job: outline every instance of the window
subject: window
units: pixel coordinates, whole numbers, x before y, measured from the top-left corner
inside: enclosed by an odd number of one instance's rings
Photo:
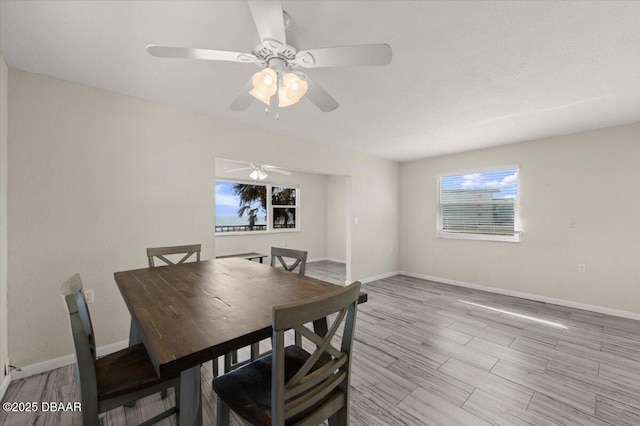
[[[216,205],[215,214],[215,233],[220,234],[230,234],[260,232],[283,232],[299,230],[299,188],[284,186],[275,186],[264,184],[224,181],[216,181],[215,200]]]
[[[518,167],[510,167],[497,170],[451,175],[438,175],[439,195],[438,236],[446,238],[476,239],[502,241],[518,241],[519,237],[517,216],[518,194]]]

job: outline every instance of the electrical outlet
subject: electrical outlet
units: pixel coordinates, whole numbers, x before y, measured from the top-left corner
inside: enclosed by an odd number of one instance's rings
[[[571,228],[576,228],[576,220],[574,218],[570,218],[568,222],[568,227]]]
[[[87,304],[93,304],[94,302],[94,290],[86,290],[85,295],[85,299],[86,297]]]
[[[579,274],[580,273],[586,273],[586,265],[584,264],[578,264],[577,266]]]
[[[356,216],[354,219],[354,224],[357,225],[358,225],[358,219]]]

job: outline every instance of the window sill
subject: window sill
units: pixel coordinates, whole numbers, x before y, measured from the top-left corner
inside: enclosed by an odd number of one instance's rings
[[[297,233],[302,231],[298,228],[299,229],[282,229],[267,231],[252,231],[230,232],[215,232],[216,237],[232,236],[265,235],[277,234],[286,233]]]
[[[494,235],[480,234],[460,233],[456,233],[438,232],[437,237],[440,238],[453,239],[476,240],[486,241],[507,242],[516,242],[516,243],[520,241],[520,234],[518,233],[512,236],[510,235]]]

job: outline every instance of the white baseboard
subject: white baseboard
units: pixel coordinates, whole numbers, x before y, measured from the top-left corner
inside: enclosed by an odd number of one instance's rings
[[[58,368],[73,364],[76,362],[76,358],[75,354],[71,354],[34,364],[21,367],[21,371],[14,370],[11,375],[13,380],[16,380],[42,373]],[[97,350],[97,356],[103,356],[128,347],[128,340],[125,340],[98,347]]]
[[[516,297],[541,302],[553,304],[583,310],[636,320],[640,320],[640,313],[631,312],[604,307],[548,297],[544,296],[483,285],[470,283],[444,278],[415,273],[404,271],[400,271],[399,273],[406,276],[421,279],[468,288],[480,290],[492,293]]]
[[[10,374],[9,374],[4,377],[4,378],[0,384],[0,401],[3,399],[6,392],[12,379],[12,375]]]
[[[375,276],[363,278],[358,280],[359,281],[364,284],[365,283],[367,283],[387,278],[401,274],[401,272],[399,271],[394,271],[392,272],[391,272]]]
[[[309,259],[308,258],[307,263],[311,263],[325,261],[329,261],[339,263],[346,264],[346,260],[336,259],[337,258],[321,257],[323,258],[319,258]]]

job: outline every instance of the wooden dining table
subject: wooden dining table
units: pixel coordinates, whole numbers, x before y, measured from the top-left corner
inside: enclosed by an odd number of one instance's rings
[[[316,279],[295,274],[273,267],[239,258],[227,258],[141,269],[114,273],[114,277],[131,316],[131,342],[143,342],[160,378],[180,374],[180,402],[179,425],[202,425],[201,377],[200,368],[201,364],[271,336],[272,308],[276,306],[301,301],[328,294],[336,290],[336,285]],[[315,333],[326,334],[327,325],[324,319],[314,322]],[[367,293],[360,293],[359,303],[367,301]]]

